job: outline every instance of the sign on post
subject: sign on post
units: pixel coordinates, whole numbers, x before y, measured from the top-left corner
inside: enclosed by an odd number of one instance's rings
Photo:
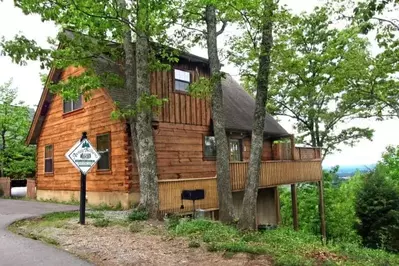
[[[81,172],[85,174],[97,163],[100,158],[100,154],[95,150],[91,144],[87,139],[83,139],[82,141],[78,141],[65,155],[70,162]]]
[[[81,140],[76,143],[65,155],[65,156],[81,173],[81,180],[80,203],[80,214],[79,223],[83,225],[85,222],[85,214],[86,192],[86,175],[95,164],[97,163],[101,156],[93,147],[87,138],[87,133],[83,131],[82,135]]]

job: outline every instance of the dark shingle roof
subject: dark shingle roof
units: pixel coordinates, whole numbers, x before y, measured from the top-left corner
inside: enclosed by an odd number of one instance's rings
[[[225,79],[222,82],[224,105],[226,120],[226,129],[242,131],[252,131],[253,119],[255,107],[255,99],[249,95],[231,76],[227,74]],[[265,121],[265,134],[274,137],[283,137],[289,135],[287,131],[269,114],[266,114]]]
[[[255,100],[242,87],[239,83],[234,80],[228,73],[222,81],[224,108],[226,120],[226,129],[233,130],[251,132],[253,124],[253,118],[255,107]],[[282,137],[287,136],[290,134],[268,113],[265,118],[265,134],[272,137]],[[105,58],[96,58],[95,65],[96,73],[102,74],[105,72],[110,72],[124,76],[122,69],[118,65],[111,63]],[[113,100],[122,108],[127,107],[130,101],[130,95],[123,86],[120,88],[108,88],[109,93]]]

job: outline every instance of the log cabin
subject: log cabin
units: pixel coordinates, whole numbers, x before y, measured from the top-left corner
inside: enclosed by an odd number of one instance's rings
[[[133,150],[130,132],[126,121],[112,119],[111,114],[115,109],[128,104],[129,95],[121,88],[100,88],[93,91],[90,100],[86,101],[81,97],[75,100],[65,100],[59,95],[53,94],[45,85],[27,139],[27,144],[37,145],[36,180],[38,199],[64,201],[79,200],[80,174],[64,155],[81,136],[86,131],[88,138],[102,156],[99,162],[87,175],[87,200],[89,204],[105,204],[116,205],[120,203],[123,207],[128,208],[139,201],[140,190],[137,166],[132,156]],[[167,100],[153,118],[153,132],[156,148],[160,213],[189,212],[193,210],[193,202],[182,199],[182,192],[186,190],[204,190],[204,199],[195,201],[195,208],[203,210],[213,217],[217,217],[218,199],[216,185],[215,140],[212,130],[211,107],[207,100],[192,97],[187,91],[188,86],[200,78],[209,76],[208,60],[192,55],[186,54],[181,56],[179,62],[171,66],[170,71],[160,71],[151,73],[151,93]],[[320,149],[296,147],[292,137],[270,114],[265,117],[264,139],[259,191],[257,203],[258,224],[278,224],[280,219],[278,185],[291,185],[296,196],[295,184],[299,182],[321,182],[322,176]],[[230,149],[230,173],[235,208],[239,210],[243,196],[251,145],[251,131],[255,101],[231,76],[226,75],[222,83],[226,126]],[[71,66],[65,69],[51,69],[48,80],[54,82],[64,81],[73,76],[80,75],[85,69]],[[275,143],[287,138],[289,142]],[[292,211],[295,217],[296,201]]]

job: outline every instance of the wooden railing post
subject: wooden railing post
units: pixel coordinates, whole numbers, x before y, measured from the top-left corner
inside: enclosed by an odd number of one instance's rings
[[[321,180],[322,181],[318,181],[319,199],[319,206],[320,222],[320,226],[322,238],[323,243],[326,243],[326,223],[325,219],[324,200],[324,194],[323,189],[324,191],[323,181]]]
[[[291,156],[292,158],[290,159],[295,160],[295,138],[293,134],[291,136],[290,134],[291,149]]]
[[[291,184],[291,190],[292,206],[293,224],[294,230],[297,231],[298,231],[299,227],[298,222],[298,214],[297,197],[297,191],[296,184]]]

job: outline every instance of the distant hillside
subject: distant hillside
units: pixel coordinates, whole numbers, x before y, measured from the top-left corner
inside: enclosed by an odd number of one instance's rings
[[[366,172],[375,168],[376,164],[371,164],[367,165],[345,165],[339,166],[339,169],[337,173],[339,177],[344,178],[348,178],[352,176],[358,171],[362,172]],[[334,167],[325,167],[324,170],[330,170]]]

